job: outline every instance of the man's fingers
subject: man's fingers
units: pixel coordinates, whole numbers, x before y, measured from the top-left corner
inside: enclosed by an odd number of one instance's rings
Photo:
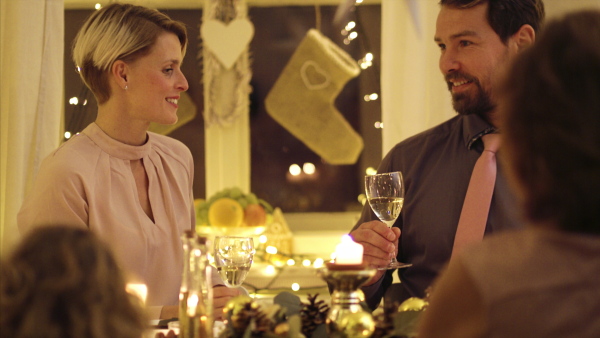
[[[384,223],[380,221],[372,221],[361,224],[357,230],[371,230],[382,237],[390,241],[397,240],[399,233],[393,230],[394,229],[400,230],[397,228],[390,228]]]
[[[382,257],[395,251],[396,247],[395,243],[396,239],[396,234],[391,229],[387,228],[381,233],[367,225],[368,226],[362,226],[350,233],[354,241],[363,245],[365,255],[371,255],[377,257]]]

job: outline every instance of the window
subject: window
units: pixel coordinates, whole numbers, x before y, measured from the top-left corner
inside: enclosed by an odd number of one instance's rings
[[[248,15],[255,27],[255,33],[250,48],[252,74],[252,88],[250,112],[251,140],[251,190],[258,196],[281,208],[285,212],[328,212],[357,211],[362,209],[357,197],[364,191],[363,178],[366,168],[377,167],[381,158],[381,130],[375,127],[381,116],[379,100],[364,101],[365,95],[379,92],[379,43],[381,20],[379,5],[363,5],[356,8],[343,23],[332,24],[336,6],[305,6],[249,7]],[[335,106],[358,133],[362,135],[365,147],[357,163],[352,165],[332,165],[327,163],[269,116],[265,109],[264,100],[286,64],[309,29],[316,26],[316,10],[320,11],[320,30],[358,61],[368,52],[373,53],[373,66],[366,69],[357,77],[347,82],[335,101]],[[203,103],[202,66],[198,57],[199,26],[202,15],[200,9],[167,9],[166,13],[174,19],[182,21],[187,25],[190,41],[183,67],[190,86],[188,92],[198,109],[198,115],[191,121],[168,135],[185,143],[191,149],[195,162],[194,194],[196,198],[205,198],[205,176]],[[70,50],[75,34],[91,10],[68,9],[65,14],[65,116],[65,130],[75,134],[96,119],[97,112],[95,99],[86,89],[74,69]],[[340,32],[349,20],[357,23],[352,30],[358,33],[358,37],[346,45],[343,41],[347,37]],[[306,169],[297,176],[292,176],[288,171],[293,164]],[[78,104],[69,104],[72,97],[77,97]],[[314,175],[307,170],[314,164]]]

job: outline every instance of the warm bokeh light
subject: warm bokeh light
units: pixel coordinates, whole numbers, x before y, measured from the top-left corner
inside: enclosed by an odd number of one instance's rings
[[[276,270],[275,266],[271,265],[267,265],[264,270],[264,274],[268,276],[272,276],[276,274]]]
[[[291,287],[292,290],[294,291],[298,291],[300,289],[300,285],[297,283],[293,283]]]
[[[77,105],[78,103],[79,102],[77,97],[73,97],[69,99],[69,104],[73,105]]]
[[[126,285],[126,291],[129,293],[138,297],[142,300],[143,303],[145,303],[147,295],[147,287],[145,284],[129,283],[127,284]]]
[[[311,175],[315,173],[316,171],[316,167],[313,163],[307,162],[308,163],[304,163],[302,169],[306,174]]]
[[[64,136],[65,139],[70,139],[72,135],[69,131],[65,131]]]
[[[367,198],[365,194],[363,193],[358,195],[358,199],[359,203],[364,206],[367,201]]]
[[[365,174],[368,175],[374,175],[378,172],[377,171],[376,169],[372,167],[368,167],[367,169],[366,167]]]
[[[291,175],[296,176],[300,175],[302,171],[301,167],[297,164],[293,164],[289,166],[289,171]]]

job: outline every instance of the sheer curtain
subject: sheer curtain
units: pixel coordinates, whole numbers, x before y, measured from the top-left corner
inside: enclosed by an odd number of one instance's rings
[[[382,120],[384,124],[382,146],[384,155],[397,143],[404,139],[446,120],[455,114],[452,108],[450,96],[438,67],[439,50],[433,40],[435,32],[435,23],[439,9],[438,1],[432,0],[382,0],[382,47],[381,54],[382,70],[381,74]]]
[[[64,29],[64,0],[0,0],[0,191],[0,253],[4,254],[20,239],[16,224],[16,216],[25,195],[33,188],[32,183],[42,159],[59,144],[62,112]]]

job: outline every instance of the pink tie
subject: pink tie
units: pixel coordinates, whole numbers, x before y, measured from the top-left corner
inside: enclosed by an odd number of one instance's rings
[[[481,241],[484,234],[495,184],[497,167],[496,166],[496,153],[500,145],[500,134],[488,134],[481,137],[484,144],[484,149],[481,155],[475,164],[467,191],[459,220],[453,247],[452,258],[466,245],[473,242]]]

